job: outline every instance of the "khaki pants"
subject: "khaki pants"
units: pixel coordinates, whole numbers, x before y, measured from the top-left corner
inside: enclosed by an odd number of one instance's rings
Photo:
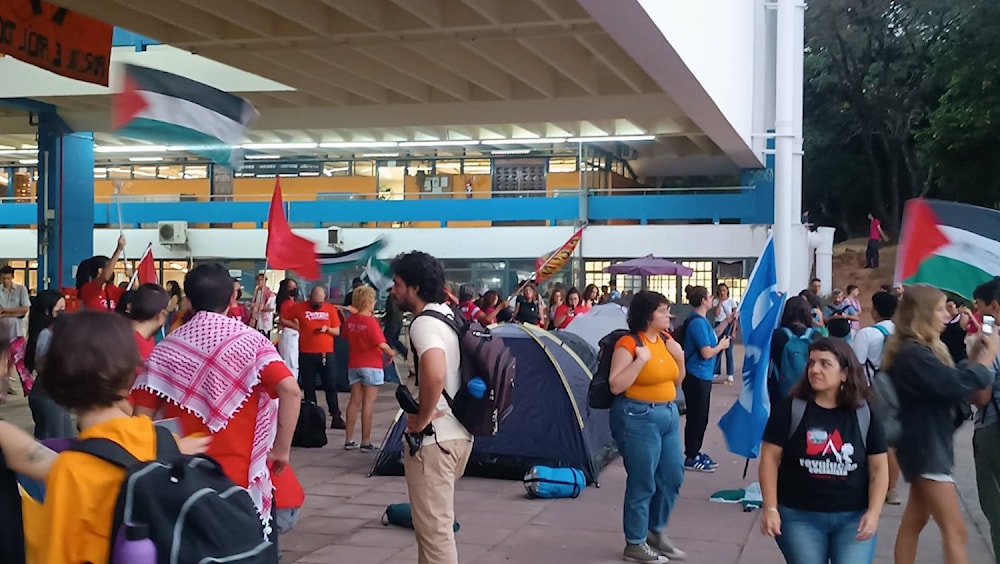
[[[411,458],[409,450],[404,444],[404,467],[414,527],[418,545],[418,564],[459,564],[453,526],[455,521],[454,499],[455,483],[463,474],[472,449],[472,442],[465,440],[451,440],[436,444],[426,444]]]

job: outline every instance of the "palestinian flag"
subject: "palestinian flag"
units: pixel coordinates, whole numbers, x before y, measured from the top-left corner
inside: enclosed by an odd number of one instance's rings
[[[133,65],[125,65],[123,91],[115,97],[112,112],[112,127],[117,135],[167,145],[181,145],[218,163],[237,168],[243,161],[238,149],[247,127],[259,114],[245,99],[186,78],[162,71]]]
[[[370,259],[374,258],[380,250],[385,247],[384,239],[380,238],[366,246],[338,253],[319,254],[318,257],[322,273],[326,275],[336,274],[344,270],[355,268],[363,268],[367,266]]]
[[[388,291],[394,284],[392,271],[388,262],[371,257],[368,262],[365,268],[365,275],[374,287],[381,291]]]
[[[904,215],[895,275],[895,283],[907,285],[924,283],[971,300],[975,287],[1000,274],[1000,211],[959,203],[920,199],[907,201]]]

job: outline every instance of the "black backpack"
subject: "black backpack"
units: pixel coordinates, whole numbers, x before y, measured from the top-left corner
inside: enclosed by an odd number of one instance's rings
[[[474,436],[495,436],[502,422],[509,416],[513,409],[514,382],[516,374],[516,360],[501,338],[493,336],[490,330],[477,321],[467,321],[458,309],[452,308],[452,317],[427,308],[415,317],[413,321],[422,316],[431,317],[445,323],[455,331],[458,336],[461,359],[460,364],[461,387],[453,399],[446,390],[443,394],[458,421]],[[474,397],[468,388],[469,381],[477,378],[481,379],[487,387],[481,398]],[[419,359],[414,349],[414,362],[419,386]]]
[[[310,448],[321,448],[329,442],[326,433],[326,418],[324,410],[314,402],[302,400],[298,420],[293,436],[291,445],[295,447]]]
[[[80,441],[69,449],[99,458],[127,471],[117,498],[111,534],[110,564],[129,564],[115,560],[115,546],[126,525],[144,526],[157,551],[157,563],[162,564],[200,564],[206,562],[222,562],[244,564],[276,564],[278,560],[277,545],[265,539],[263,526],[248,492],[231,481],[217,462],[204,455],[189,456],[180,453],[174,438],[168,430],[156,426],[156,461],[142,462],[113,440],[92,438]]]
[[[684,349],[685,346],[686,334],[690,324],[694,318],[695,314],[691,313],[684,321],[681,326],[674,330],[672,334],[674,340]],[[689,353],[685,349],[685,361],[690,357]]]
[[[851,334],[851,320],[843,318],[838,318],[836,319],[831,319],[826,322],[827,328],[831,337],[841,338],[845,338]],[[845,313],[850,306],[846,305],[841,308],[837,309],[831,307],[832,314],[840,314]]]
[[[637,348],[643,346],[642,340],[627,329],[621,329],[610,332],[598,342],[599,352],[598,367],[592,378],[588,392],[588,405],[593,409],[609,409],[615,396],[611,391],[609,382],[611,361],[614,353],[615,344],[623,337],[630,334],[635,340]]]

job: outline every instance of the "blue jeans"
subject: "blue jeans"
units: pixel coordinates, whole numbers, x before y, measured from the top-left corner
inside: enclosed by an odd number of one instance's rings
[[[679,493],[684,476],[678,409],[674,403],[652,403],[633,400],[620,395],[614,400],[610,414],[611,430],[624,463],[627,474],[623,516],[623,527],[627,544],[639,544],[646,541],[648,531],[659,533],[664,530]]]
[[[864,511],[835,512],[831,513],[797,510],[779,505],[782,534],[775,539],[788,564],[870,564],[874,558],[876,543],[876,536],[866,541],[856,541],[857,529]]]
[[[735,369],[733,362],[733,347],[725,349],[724,353],[726,364],[726,376],[733,376]],[[721,375],[722,371],[721,367],[722,363],[723,355],[721,354],[716,356],[716,362],[714,370],[714,375]],[[732,324],[722,335],[731,336],[732,330]],[[720,323],[716,323],[716,328]]]

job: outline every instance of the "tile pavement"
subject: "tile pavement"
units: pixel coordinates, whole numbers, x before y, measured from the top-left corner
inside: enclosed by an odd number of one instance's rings
[[[600,488],[589,487],[578,500],[526,500],[521,483],[467,478],[457,484],[457,517],[462,527],[457,536],[462,564],[545,564],[601,564],[621,561],[622,538],[620,525],[625,473],[619,460],[602,471]],[[343,431],[329,431],[330,445],[321,449],[296,449],[291,460],[308,494],[299,525],[280,539],[284,563],[415,564],[416,550],[412,531],[382,526],[379,521],[386,504],[407,501],[405,483],[401,477],[366,477],[374,455],[342,450]],[[736,506],[708,502],[708,496],[716,490],[741,486],[743,461],[727,453],[715,422],[736,399],[737,387],[719,386],[714,387],[713,416],[704,448],[721,463],[715,474],[688,474],[668,530],[675,542],[690,554],[688,561],[715,564],[760,564],[783,562],[773,542],[759,533],[757,512],[745,513]],[[971,430],[967,425],[957,436],[956,473],[969,530],[970,563],[977,564],[992,563],[986,521],[979,510],[972,459]],[[887,507],[880,522],[876,564],[891,564],[895,532],[902,514],[902,507]],[[919,563],[941,562],[940,538],[932,522],[921,537]],[[379,440],[396,412],[391,393],[382,393],[374,421]],[[24,398],[13,397],[7,406],[0,407],[0,416],[30,428],[30,418]],[[749,480],[754,480],[755,465],[751,464]]]

